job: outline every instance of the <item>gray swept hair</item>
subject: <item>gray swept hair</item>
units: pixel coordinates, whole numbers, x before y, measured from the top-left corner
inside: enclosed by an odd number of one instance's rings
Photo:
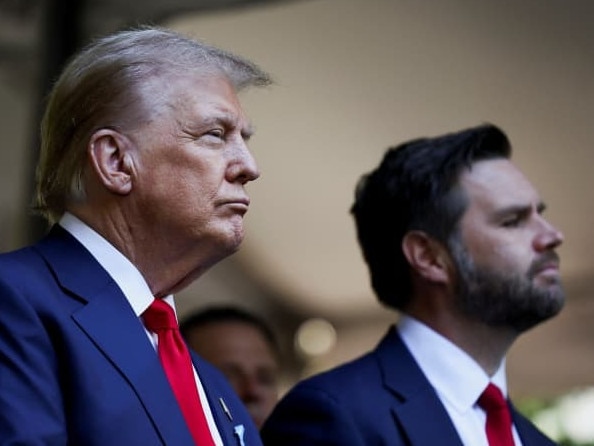
[[[54,85],[50,93],[41,125],[41,139],[40,154],[36,174],[36,192],[34,209],[52,223],[58,220],[64,212],[69,201],[83,199],[85,195],[83,180],[86,156],[86,144],[93,133],[100,128],[126,129],[151,119],[151,111],[142,92],[148,81],[187,72],[209,75],[225,75],[237,92],[253,85],[259,87],[271,84],[271,77],[252,62],[239,56],[165,28],[147,26],[117,32],[93,41],[70,60]]]

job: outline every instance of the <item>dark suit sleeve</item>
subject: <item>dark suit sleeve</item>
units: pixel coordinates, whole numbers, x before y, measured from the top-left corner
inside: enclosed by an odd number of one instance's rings
[[[264,425],[261,433],[264,446],[367,446],[360,432],[355,429],[356,424],[347,411],[330,395],[322,390],[301,385],[296,387],[286,396],[280,402]]]
[[[38,315],[19,294],[15,287],[8,286],[0,277],[0,440],[5,444],[50,445],[65,445],[67,441],[62,397],[59,382],[59,372],[54,350],[47,332],[52,327],[45,327]]]
[[[512,405],[512,414],[514,425],[515,425],[522,442],[523,446],[557,446],[557,443],[547,437],[540,431],[539,431],[535,425],[520,413]]]

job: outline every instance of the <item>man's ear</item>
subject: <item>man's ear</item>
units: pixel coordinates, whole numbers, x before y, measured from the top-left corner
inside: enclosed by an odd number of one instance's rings
[[[442,244],[429,235],[422,231],[415,230],[407,233],[404,237],[402,243],[402,250],[411,267],[418,275],[431,282],[445,283],[449,281],[448,265],[447,258],[447,252]]]
[[[127,137],[116,131],[111,129],[100,129],[93,134],[89,142],[88,148],[91,165],[97,176],[100,183],[104,185],[111,192],[122,195],[128,194],[132,189],[132,162],[131,153],[132,143]]]

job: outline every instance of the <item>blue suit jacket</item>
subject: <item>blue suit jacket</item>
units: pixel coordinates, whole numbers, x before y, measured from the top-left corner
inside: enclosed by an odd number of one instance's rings
[[[375,350],[354,361],[301,382],[283,398],[265,424],[261,433],[265,446],[313,446],[324,445],[347,446],[463,446],[461,441],[445,409],[434,390],[401,340],[396,330],[391,329]],[[514,421],[524,446],[551,446],[555,444],[541,433],[525,418],[512,408]]]
[[[0,444],[112,446],[193,445],[193,441],[157,356],[141,324],[118,286],[82,245],[63,229],[56,226],[39,244],[0,256]],[[215,420],[225,445],[249,446],[261,444],[258,433],[247,412],[222,375],[206,362],[195,356],[193,360],[203,382]]]

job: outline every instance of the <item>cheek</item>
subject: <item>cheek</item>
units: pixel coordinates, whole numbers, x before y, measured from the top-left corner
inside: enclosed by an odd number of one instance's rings
[[[530,254],[523,249],[522,246],[516,243],[508,243],[499,241],[487,244],[479,248],[477,253],[474,256],[475,265],[491,268],[500,273],[519,273],[527,270],[531,261]]]
[[[462,241],[467,252],[476,266],[504,268],[511,263],[514,263],[518,254],[519,246],[512,241],[504,239],[486,231],[480,233],[468,231]]]
[[[207,211],[209,205],[216,196],[218,189],[218,184],[211,172],[203,169],[186,164],[169,169],[165,174],[168,185],[167,190],[170,195],[170,198],[188,206],[189,210],[198,210]]]
[[[224,180],[224,170],[222,166],[207,159],[184,159],[169,173],[183,181],[184,187],[188,193],[200,194],[203,198],[214,198]]]

